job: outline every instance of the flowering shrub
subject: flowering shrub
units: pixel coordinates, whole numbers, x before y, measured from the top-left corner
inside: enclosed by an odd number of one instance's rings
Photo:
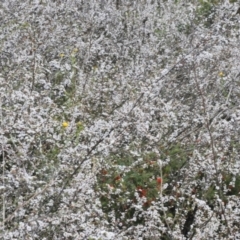
[[[240,53],[238,4],[234,1],[159,1],[155,0],[137,1],[118,0],[114,1],[60,1],[38,0],[30,1],[2,0],[0,6],[0,67],[0,115],[1,125],[0,132],[1,196],[1,217],[0,235],[2,239],[186,239],[239,239],[239,196],[240,186],[239,163],[239,120],[240,112],[239,57]]]

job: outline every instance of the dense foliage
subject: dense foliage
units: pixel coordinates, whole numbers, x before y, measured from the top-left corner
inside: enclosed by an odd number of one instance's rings
[[[240,52],[239,5],[238,1],[212,0],[114,0],[61,0],[8,1],[2,0],[0,4],[0,150],[1,178],[0,191],[1,218],[0,239],[138,239],[152,240],[159,239],[240,239],[240,176],[239,172],[240,164],[239,124],[240,118]]]

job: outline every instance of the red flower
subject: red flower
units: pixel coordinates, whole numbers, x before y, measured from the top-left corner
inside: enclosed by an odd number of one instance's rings
[[[160,185],[162,182],[162,178],[161,177],[157,177],[156,180],[158,185]]]
[[[116,176],[114,180],[117,181],[118,181],[122,178],[121,177],[119,174],[118,176]]]
[[[142,188],[143,187],[137,187],[138,193],[139,193],[139,197],[142,197],[140,198],[145,197],[147,196],[147,190]]]

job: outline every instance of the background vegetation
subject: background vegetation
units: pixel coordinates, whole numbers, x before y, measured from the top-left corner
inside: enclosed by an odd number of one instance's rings
[[[24,1],[12,1],[0,2],[0,151],[1,177],[0,192],[2,196],[0,201],[1,217],[0,235],[2,239],[139,239],[148,240],[163,239],[240,239],[239,199],[240,183],[239,137],[240,101],[239,67],[240,45],[238,1],[196,0],[189,1],[179,0],[147,0],[129,1],[125,0],[53,1],[44,0]]]

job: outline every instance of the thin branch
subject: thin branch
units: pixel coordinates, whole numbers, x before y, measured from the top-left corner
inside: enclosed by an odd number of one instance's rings
[[[5,162],[4,145],[4,139],[2,139],[1,149],[2,153],[2,162],[3,162],[2,166],[2,170],[3,174],[2,175],[2,179],[3,187],[5,187],[5,166],[6,162]],[[5,223],[5,189],[2,195],[2,221],[3,219],[2,223],[2,227],[4,233],[5,226],[4,221]],[[1,105],[0,109],[1,125],[3,125],[3,120],[2,107]],[[2,99],[1,102],[2,104]]]

